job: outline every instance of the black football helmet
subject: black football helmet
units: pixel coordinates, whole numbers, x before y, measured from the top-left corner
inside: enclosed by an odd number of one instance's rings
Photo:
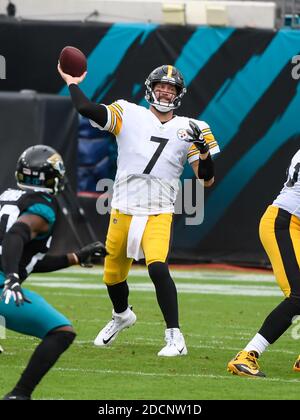
[[[182,75],[178,69],[171,65],[163,65],[153,70],[148,77],[145,82],[146,87],[145,98],[149,104],[155,107],[158,111],[163,112],[167,112],[173,109],[178,108],[181,104],[181,100],[183,96],[186,92],[185,83]],[[154,85],[157,83],[168,83],[175,86],[177,90],[177,95],[172,102],[167,103],[159,101],[156,97],[153,91]]]
[[[64,180],[65,170],[64,163],[61,156],[51,147],[44,145],[35,145],[25,150],[18,159],[15,174],[18,186],[22,189],[28,189],[40,191],[55,195],[64,188]]]

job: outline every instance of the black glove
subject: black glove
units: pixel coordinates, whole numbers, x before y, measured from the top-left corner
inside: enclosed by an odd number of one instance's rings
[[[209,151],[209,146],[206,142],[204,136],[202,132],[197,124],[190,120],[189,123],[191,130],[187,129],[186,131],[187,133],[191,138],[191,140],[195,145],[202,155]]]
[[[74,253],[77,257],[80,264],[84,264],[89,262],[90,257],[95,256],[105,257],[107,254],[107,252],[104,245],[99,241],[87,245]]]
[[[18,274],[14,273],[11,273],[6,276],[6,279],[4,283],[4,288],[0,298],[0,300],[4,300],[7,305],[12,297],[17,307],[24,304],[24,302],[31,303],[31,301],[25,297],[19,282],[19,278]]]

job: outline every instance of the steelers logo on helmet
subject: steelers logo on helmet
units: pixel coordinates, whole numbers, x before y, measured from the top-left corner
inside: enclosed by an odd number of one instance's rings
[[[56,194],[64,188],[64,181],[65,169],[63,161],[60,155],[51,147],[44,145],[35,145],[25,150],[21,155],[18,160],[15,174],[18,186],[22,189],[28,189],[45,192],[51,194]]]
[[[186,91],[184,80],[182,75],[178,69],[171,65],[163,65],[153,70],[148,77],[145,82],[146,87],[145,98],[148,103],[156,108],[159,112],[168,112],[177,108],[181,105],[181,100]],[[172,85],[176,87],[176,94],[174,98],[169,102],[161,101],[156,96],[154,92],[154,88],[156,83],[167,83]]]

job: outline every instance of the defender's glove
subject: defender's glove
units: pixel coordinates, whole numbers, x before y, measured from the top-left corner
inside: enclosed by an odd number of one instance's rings
[[[6,276],[5,284],[4,282],[4,287],[0,300],[4,300],[7,305],[12,297],[17,307],[24,304],[24,302],[31,303],[31,301],[25,297],[25,296],[19,282],[19,278],[18,274],[14,273],[11,273]]]
[[[209,146],[206,142],[204,136],[202,132],[197,124],[190,120],[189,123],[191,130],[187,129],[186,131],[187,133],[191,138],[191,140],[195,145],[202,155],[209,151]]]
[[[87,245],[82,248],[74,253],[78,259],[79,264],[85,264],[90,262],[88,261],[90,257],[95,256],[105,257],[107,254],[107,252],[104,245],[99,241]]]

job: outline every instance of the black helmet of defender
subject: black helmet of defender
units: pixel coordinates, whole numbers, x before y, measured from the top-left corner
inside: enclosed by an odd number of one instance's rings
[[[61,156],[51,147],[44,145],[35,145],[25,150],[19,158],[17,163],[15,175],[16,177],[18,188],[39,191],[55,195],[64,188],[64,183],[65,167]]]
[[[171,110],[178,108],[181,104],[181,100],[186,91],[184,80],[182,75],[178,69],[171,65],[164,65],[159,67],[152,71],[148,77],[145,82],[146,88],[145,98],[149,104],[155,107],[158,111],[163,112],[168,112]],[[168,103],[159,101],[156,97],[153,90],[156,83],[168,83],[176,87],[177,93],[173,101]]]

